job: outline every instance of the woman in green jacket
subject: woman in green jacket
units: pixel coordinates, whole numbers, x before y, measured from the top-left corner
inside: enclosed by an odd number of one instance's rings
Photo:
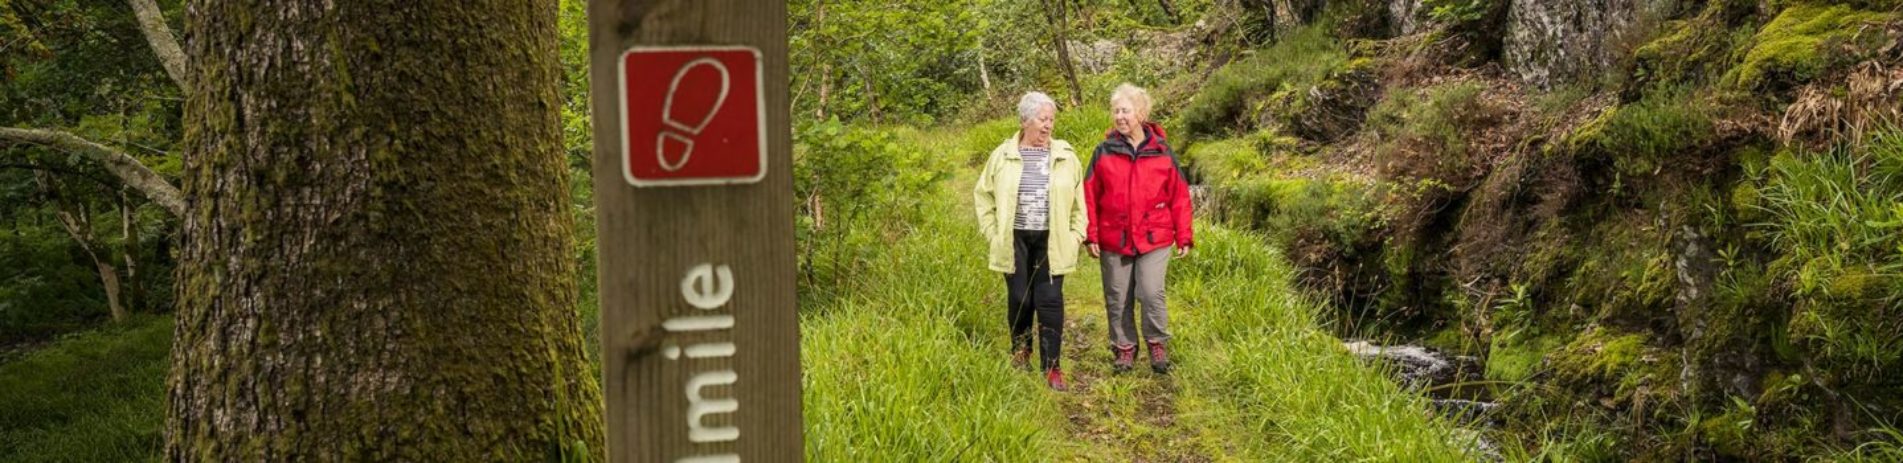
[[[1031,326],[1036,323],[1040,365],[1051,388],[1066,389],[1059,363],[1064,319],[1063,276],[1075,270],[1081,244],[1086,236],[1087,216],[1082,209],[1082,164],[1069,143],[1051,138],[1056,110],[1055,102],[1041,91],[1024,94],[1017,107],[1021,130],[992,151],[974,189],[973,197],[981,234],[989,241],[989,269],[1004,274],[1007,285],[1007,318],[1011,334],[1014,364],[1027,368],[1032,348]]]

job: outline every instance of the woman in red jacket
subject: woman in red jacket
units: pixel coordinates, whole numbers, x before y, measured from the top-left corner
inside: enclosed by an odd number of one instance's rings
[[[1169,337],[1163,279],[1173,250],[1177,257],[1186,257],[1194,244],[1191,223],[1191,206],[1187,180],[1168,145],[1163,128],[1147,119],[1153,102],[1145,90],[1126,83],[1117,88],[1111,97],[1113,128],[1097,147],[1084,177],[1084,197],[1089,220],[1086,244],[1091,256],[1100,258],[1115,371],[1123,372],[1133,367],[1137,340],[1146,341],[1153,371],[1167,373],[1170,367],[1165,347]],[[1137,302],[1141,302],[1143,330],[1139,339],[1135,322]]]

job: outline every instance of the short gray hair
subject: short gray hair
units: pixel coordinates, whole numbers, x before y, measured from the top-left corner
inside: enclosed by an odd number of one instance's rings
[[[1037,112],[1044,106],[1048,105],[1055,111],[1057,107],[1055,101],[1048,95],[1042,92],[1034,91],[1024,94],[1020,99],[1017,106],[1020,124],[1037,116]]]

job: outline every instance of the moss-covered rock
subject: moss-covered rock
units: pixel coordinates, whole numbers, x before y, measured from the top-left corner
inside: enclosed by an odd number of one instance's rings
[[[1819,76],[1830,68],[1855,62],[1862,55],[1876,49],[1886,37],[1882,33],[1864,32],[1868,26],[1896,20],[1898,13],[1860,10],[1849,5],[1811,4],[1806,3],[1788,7],[1757,32],[1743,53],[1742,61],[1724,76],[1724,84],[1733,88],[1747,90],[1784,90]]]
[[[1534,375],[1544,369],[1544,363],[1547,357],[1564,345],[1565,338],[1550,334],[1519,339],[1495,338],[1486,361],[1486,378],[1505,381],[1526,381],[1534,378]]]
[[[1548,363],[1556,381],[1565,387],[1592,395],[1600,406],[1613,409],[1634,405],[1636,401],[1657,402],[1663,397],[1676,396],[1678,355],[1671,350],[1654,345],[1646,334],[1621,331],[1601,326],[1590,329],[1550,355]]]
[[[1635,95],[1649,89],[1665,86],[1702,83],[1714,73],[1728,69],[1736,62],[1732,52],[1753,37],[1754,28],[1740,26],[1741,19],[1755,11],[1756,2],[1731,0],[1710,2],[1697,17],[1667,22],[1658,36],[1633,51],[1634,76],[1628,94]]]

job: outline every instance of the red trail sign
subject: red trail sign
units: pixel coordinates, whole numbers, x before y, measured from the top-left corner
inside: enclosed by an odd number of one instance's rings
[[[625,128],[622,132],[623,173],[629,183],[639,187],[733,184],[758,182],[766,173],[766,123],[762,73],[759,50],[749,47],[644,46],[631,48],[621,55],[617,72],[621,88],[620,111]]]

